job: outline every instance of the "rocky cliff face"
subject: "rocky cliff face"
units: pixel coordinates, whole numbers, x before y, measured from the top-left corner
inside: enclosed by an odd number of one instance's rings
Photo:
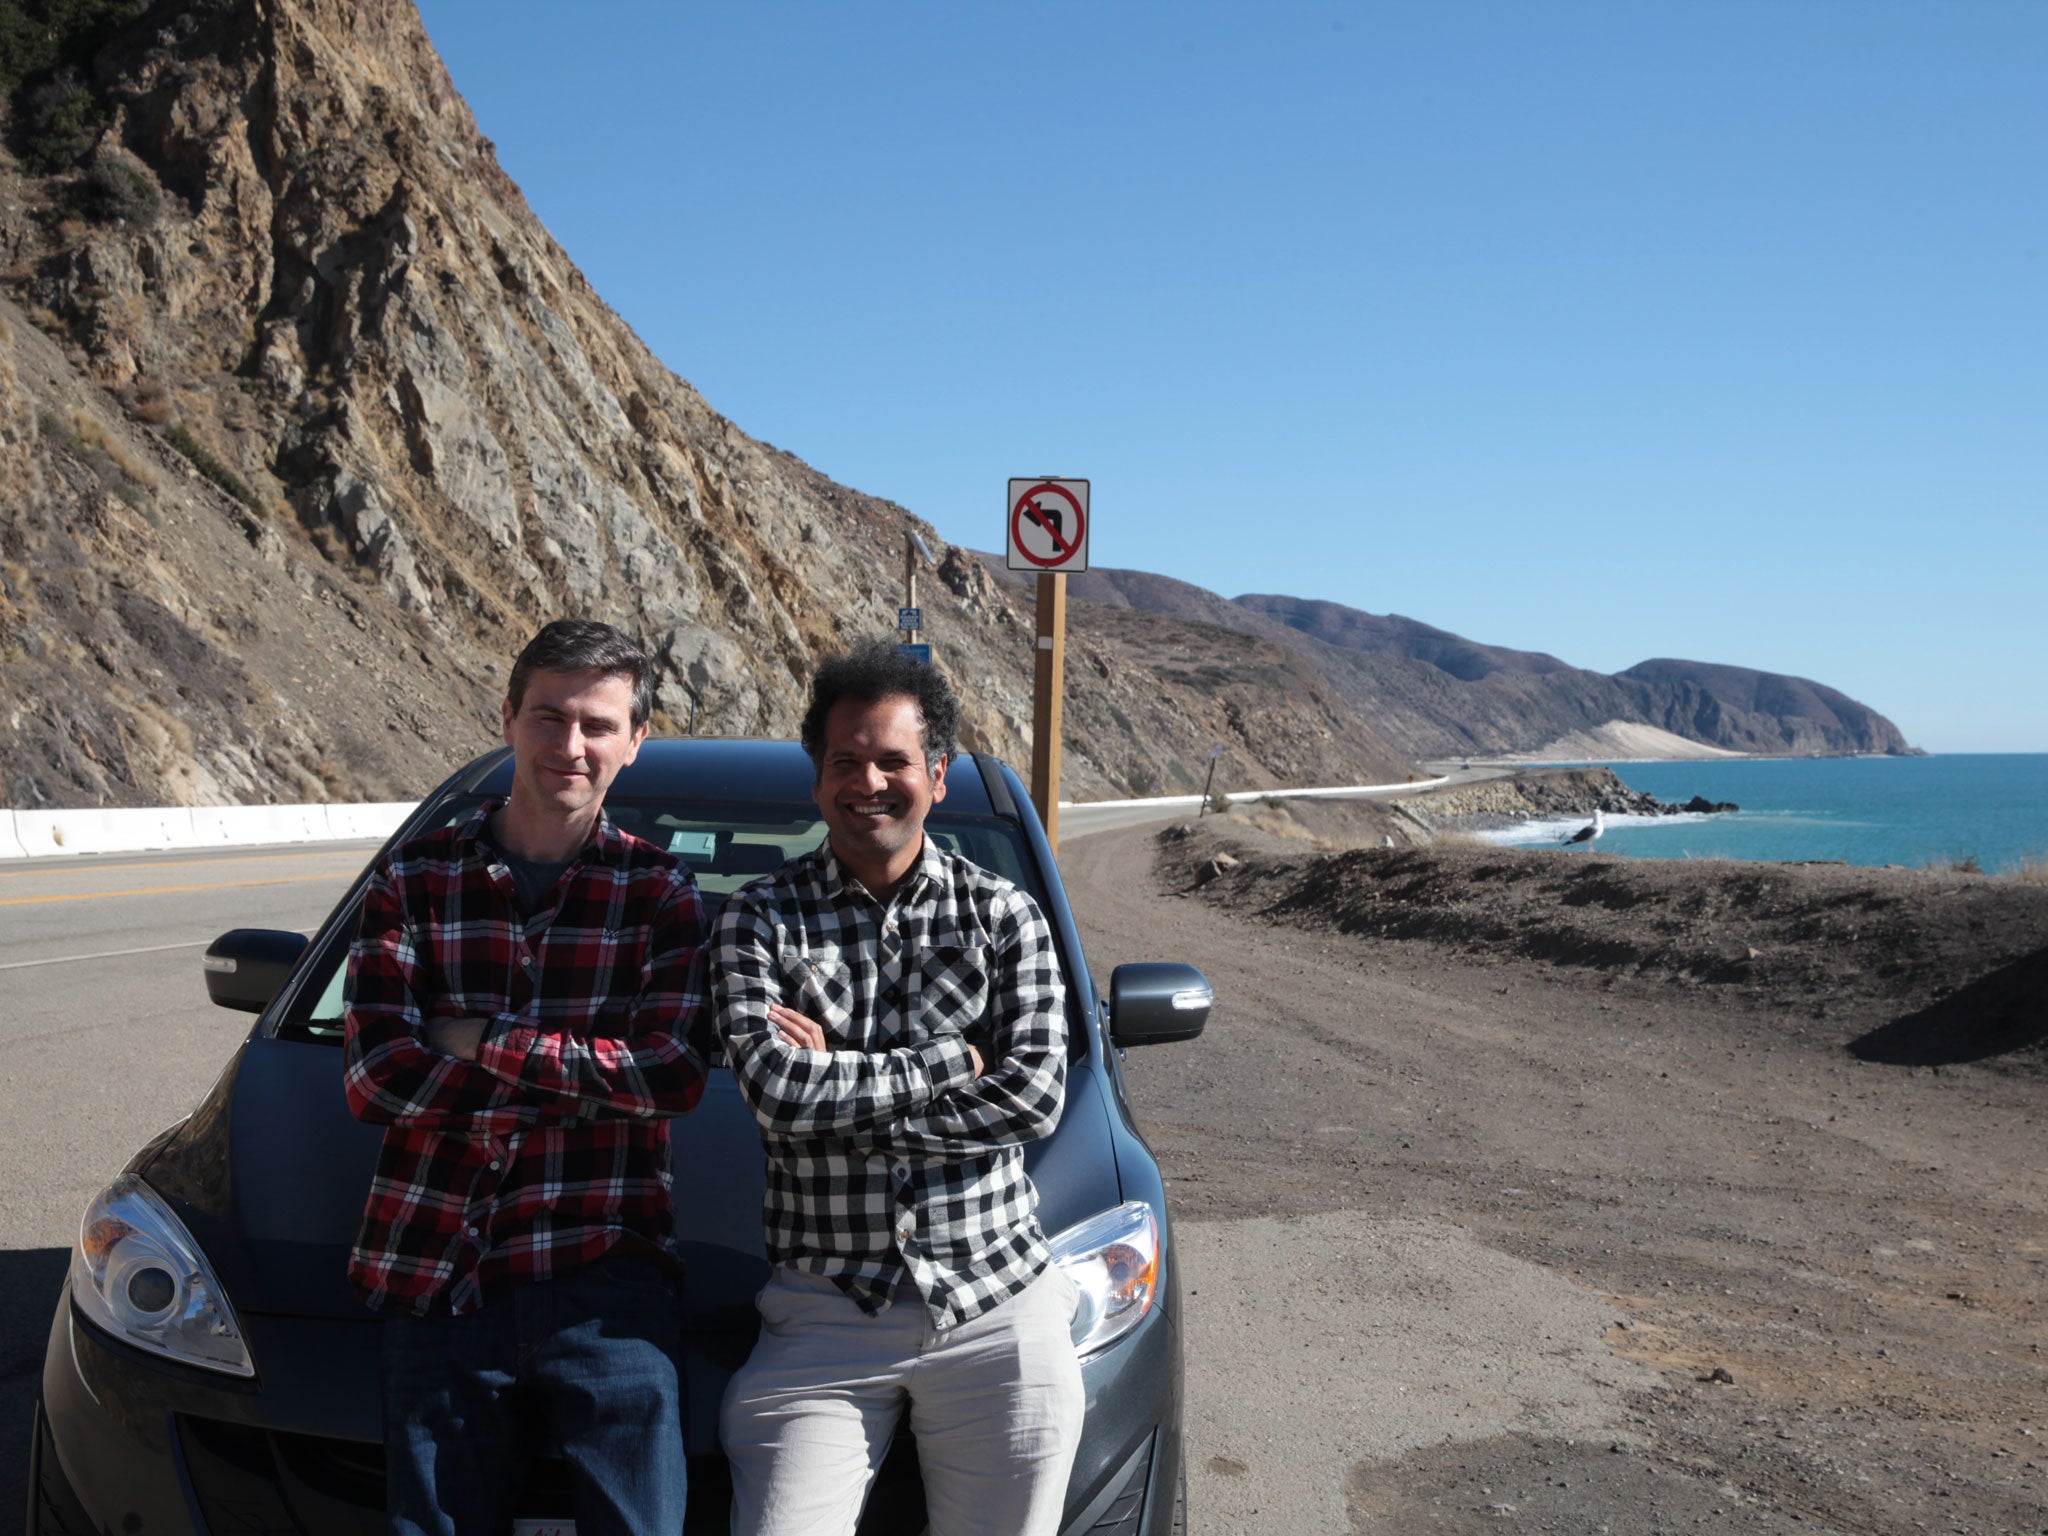
[[[8,157],[0,158],[0,450],[0,700],[11,726],[0,752],[0,795],[15,806],[414,796],[491,738],[508,656],[540,621],[570,611],[609,619],[640,637],[661,662],[657,728],[792,735],[808,667],[821,650],[892,626],[907,529],[943,552],[920,594],[940,656],[967,695],[967,742],[1022,761],[1029,731],[1029,607],[901,508],[842,487],[739,430],[658,361],[602,302],[524,204],[435,56],[408,0],[76,0],[37,58],[9,63]],[[1236,787],[1397,777],[1408,765],[1310,674],[1298,708],[1268,686],[1295,664],[1269,644],[1235,680],[1155,663],[1107,633],[1069,644],[1067,794],[1193,788],[1216,740],[1229,746]]]

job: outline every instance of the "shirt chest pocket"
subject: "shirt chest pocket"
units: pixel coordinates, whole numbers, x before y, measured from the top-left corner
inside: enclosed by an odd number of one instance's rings
[[[926,950],[917,969],[920,1010],[924,1027],[928,1033],[985,1034],[988,1028],[991,998],[991,976],[988,949],[981,945],[935,945]]]

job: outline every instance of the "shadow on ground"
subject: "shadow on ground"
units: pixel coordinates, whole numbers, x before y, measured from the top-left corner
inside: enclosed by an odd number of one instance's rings
[[[2010,1065],[2046,1073],[2048,1070],[2048,947],[1987,974],[1934,1003],[1857,1038],[1847,1048],[1860,1059],[1883,1064],[1918,1066],[1950,1065],[2002,1057],[2020,1057]]]
[[[52,1315],[62,1288],[70,1253],[65,1248],[0,1251],[0,1294],[9,1298],[9,1305],[0,1311],[0,1510],[21,1512],[26,1506],[28,1453],[34,1404]]]

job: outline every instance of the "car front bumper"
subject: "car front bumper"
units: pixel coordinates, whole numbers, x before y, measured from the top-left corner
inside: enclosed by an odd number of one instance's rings
[[[74,1499],[94,1529],[180,1536],[255,1530],[313,1536],[372,1536],[383,1531],[383,1476],[378,1384],[379,1324],[374,1321],[246,1316],[243,1321],[260,1374],[253,1382],[191,1368],[122,1345],[77,1318],[67,1285],[53,1319],[43,1371],[37,1454],[45,1483]],[[1082,1364],[1088,1418],[1070,1484],[1066,1536],[1164,1536],[1180,1474],[1180,1346],[1174,1321],[1161,1307],[1114,1347]],[[722,1459],[711,1452],[691,1457],[690,1532],[727,1530],[727,1486]],[[921,1496],[913,1489],[877,1487],[862,1536],[920,1529]],[[722,1393],[724,1373],[693,1349],[689,1361],[693,1400]],[[536,1515],[559,1516],[566,1486],[552,1486],[544,1474],[535,1487]],[[914,1484],[912,1453],[900,1446],[890,1462]]]

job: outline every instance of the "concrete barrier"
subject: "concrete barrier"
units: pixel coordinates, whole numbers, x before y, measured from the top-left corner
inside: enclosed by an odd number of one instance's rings
[[[197,846],[209,846],[287,843],[328,840],[332,838],[327,805],[288,805],[193,808],[192,814]]]
[[[411,801],[352,805],[331,805],[327,807],[330,837],[341,840],[382,839],[391,836],[416,807]]]
[[[128,809],[130,808],[17,811],[14,816],[16,836],[27,856],[151,850],[193,846],[190,812],[181,808]]]
[[[310,805],[81,809],[0,812],[0,859],[13,858],[344,840],[380,840],[394,831],[414,808],[412,803],[376,803],[344,806]]]

